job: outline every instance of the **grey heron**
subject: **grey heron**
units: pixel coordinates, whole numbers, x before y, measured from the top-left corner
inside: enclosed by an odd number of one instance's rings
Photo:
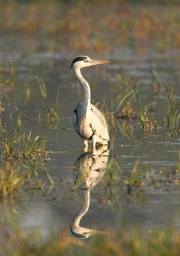
[[[71,68],[73,71],[76,78],[81,86],[83,93],[83,97],[81,102],[77,106],[74,111],[74,125],[76,132],[80,135],[83,140],[84,147],[84,151],[87,152],[88,150],[88,142],[91,141],[92,143],[92,150],[93,154],[96,154],[96,148],[97,144],[102,145],[107,145],[108,148],[110,143],[108,128],[105,117],[98,108],[91,103],[91,92],[89,84],[82,74],[81,71],[82,68],[93,66],[94,65],[107,64],[111,62],[107,60],[100,60],[92,59],[87,56],[79,56],[73,60],[71,64]]]

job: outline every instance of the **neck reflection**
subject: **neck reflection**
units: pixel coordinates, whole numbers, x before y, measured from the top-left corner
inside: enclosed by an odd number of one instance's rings
[[[81,239],[85,239],[89,237],[90,236],[97,234],[102,234],[104,235],[109,233],[105,231],[103,231],[95,230],[90,228],[84,227],[80,225],[82,219],[87,213],[89,209],[90,205],[91,190],[101,181],[106,171],[109,155],[109,150],[105,151],[98,149],[97,151],[97,155],[95,156],[92,155],[91,152],[84,153],[76,160],[74,168],[75,178],[75,185],[78,190],[83,192],[83,202],[81,207],[79,211],[75,216],[70,226],[70,230],[73,235],[77,238]]]

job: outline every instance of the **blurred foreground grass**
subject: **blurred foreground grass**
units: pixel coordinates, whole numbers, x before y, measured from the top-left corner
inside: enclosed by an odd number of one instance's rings
[[[46,242],[43,242],[37,232],[35,232],[26,237],[18,230],[12,233],[10,231],[6,230],[4,235],[4,239],[1,239],[1,243],[0,252],[1,256],[11,255],[14,256],[27,256],[32,255],[34,256],[39,255],[48,256],[52,255],[54,256],[58,255],[69,256],[71,255],[76,256],[86,255],[111,256],[119,256],[123,255],[130,256],[164,256],[169,255],[174,256],[178,256],[180,252],[180,234],[174,228],[170,228],[163,230],[156,230],[152,231],[144,236],[134,231],[130,236],[125,230],[121,230],[117,235],[111,234],[106,237],[94,237],[90,243],[82,240],[77,240],[69,236],[68,228],[65,228],[58,238],[53,237],[49,238]]]

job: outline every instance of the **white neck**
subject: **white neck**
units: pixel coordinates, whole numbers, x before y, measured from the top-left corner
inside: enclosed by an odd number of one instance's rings
[[[74,219],[73,225],[77,228],[77,227],[80,228],[80,222],[83,217],[87,212],[89,210],[90,202],[90,189],[87,189],[84,193],[84,204],[83,204],[81,209]]]
[[[76,78],[81,86],[83,93],[83,102],[85,109],[89,109],[88,108],[91,102],[91,93],[89,84],[85,78],[83,76],[81,72],[80,68],[76,67],[73,67],[73,71]]]

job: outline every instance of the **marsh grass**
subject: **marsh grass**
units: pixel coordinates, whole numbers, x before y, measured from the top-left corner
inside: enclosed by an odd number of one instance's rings
[[[62,255],[65,256],[76,255],[74,256],[89,255],[118,256],[122,255],[133,256],[137,256],[141,255],[146,256],[154,255],[161,256],[168,255],[177,256],[179,252],[180,248],[180,236],[177,230],[173,226],[167,229],[159,230],[154,230],[149,232],[144,236],[137,231],[132,231],[130,236],[128,232],[122,229],[117,232],[117,234],[112,233],[108,236],[95,236],[90,243],[86,241],[78,240],[69,236],[68,229],[69,228],[65,228],[63,232],[57,237],[52,236],[45,242],[43,242],[38,232],[33,232],[26,237],[18,228],[15,232],[8,231],[1,242],[1,247],[0,251],[2,256],[9,255],[15,256],[15,255],[19,256],[28,255],[26,256],[34,255],[38,255],[42,254],[45,256],[51,255],[58,256]]]
[[[50,186],[54,184],[52,180],[52,179],[47,171],[45,171],[44,172],[42,163],[37,165],[36,163],[24,162],[25,161],[20,162],[11,161],[7,162],[3,163],[5,164],[1,164],[0,171],[0,194],[1,202],[11,203],[15,200],[22,198],[24,194],[35,189],[37,190],[41,190],[41,193],[44,194],[46,189],[44,188],[45,184],[45,180],[46,180],[50,183],[49,187]]]
[[[111,157],[108,163],[108,166],[104,181],[104,187],[106,198],[105,202],[113,209],[117,209],[121,210],[121,204],[122,198],[128,198],[132,200],[136,204],[143,204],[147,202],[149,190],[153,188],[158,190],[165,191],[169,190],[178,189],[180,182],[180,169],[178,165],[173,166],[168,168],[160,168],[157,170],[153,169],[149,164],[142,164],[140,155],[135,161],[133,166],[124,172],[121,167],[123,164],[123,158],[118,160],[116,157]]]
[[[70,39],[66,44],[67,49],[86,50],[94,50],[99,51],[112,50],[120,44],[133,45],[139,42],[142,48],[146,48],[147,45],[152,44],[158,49],[163,50],[173,47],[179,48],[179,34],[177,33],[179,26],[179,11],[176,4],[167,5],[163,6],[153,1],[148,1],[148,8],[146,3],[137,4],[133,1],[126,2],[117,0],[113,1],[92,1],[88,3],[85,1],[66,1],[40,1],[36,2],[32,1],[25,2],[11,1],[1,3],[0,20],[0,27],[2,32],[13,31],[27,35],[37,36],[41,34],[57,37],[62,34],[71,35]]]
[[[45,150],[45,146],[46,138],[43,138],[39,136],[32,136],[32,132],[20,132],[19,127],[15,128],[17,129],[7,130],[3,128],[1,130],[1,138],[0,145],[1,143],[0,149],[1,155],[0,153],[1,160],[12,160],[12,159],[16,160],[20,160],[21,158],[28,159],[37,158],[40,156],[44,156],[46,160],[47,155],[47,151]],[[19,119],[19,126],[21,125]]]
[[[173,86],[168,90],[167,91],[168,108],[167,113],[167,119],[166,117],[167,123],[166,121],[168,129],[172,135],[175,134],[180,134],[180,100],[176,96],[174,92],[174,88]]]
[[[120,72],[120,74],[117,74],[116,79],[114,85],[119,92],[110,107],[111,111],[106,110],[107,114],[106,115],[109,120],[109,124],[111,128],[111,130],[115,132],[119,129],[124,136],[131,140],[137,138],[142,137],[147,137],[152,135],[156,137],[158,133],[158,129],[161,125],[166,128],[168,133],[171,137],[178,136],[180,131],[180,102],[178,97],[174,91],[174,86],[167,84],[161,80],[156,69],[152,69],[152,78],[148,85],[150,90],[152,94],[156,96],[150,103],[146,104],[143,99],[142,83],[140,79],[135,79],[124,72]],[[163,112],[161,117],[159,117],[158,110],[158,100],[160,95],[163,95],[165,104],[168,109]]]
[[[47,111],[47,116],[45,117],[46,123],[48,127],[57,127],[58,124],[60,120],[60,117],[58,113],[59,100],[60,96],[60,92],[58,89],[55,102],[54,106],[50,106],[48,100],[48,96],[46,86],[42,78],[38,78],[38,83],[41,93],[42,96],[44,100]],[[37,119],[40,119],[41,114],[39,111],[39,118]]]
[[[141,110],[140,111],[140,123],[142,131],[144,136],[148,136],[150,134],[156,135],[158,126],[158,120],[154,118],[151,114],[151,110],[150,112],[149,107],[151,105],[146,106]]]
[[[149,184],[148,170],[147,166],[140,166],[140,158],[137,158],[132,169],[125,173],[121,170],[121,166],[123,162],[123,158],[120,162],[113,158],[109,161],[108,166],[108,170],[105,176],[105,182],[104,184],[106,193],[106,199],[109,206],[113,209],[115,209],[121,211],[121,203],[119,203],[125,199],[122,198],[126,198],[130,197],[133,202],[137,204],[141,204],[146,202],[146,190]]]
[[[0,168],[0,197],[2,198],[0,199],[9,197],[8,198],[12,199],[12,197],[15,198],[19,195],[20,191],[22,188],[23,184],[26,179],[25,175],[19,174],[18,173],[17,169],[11,168]]]
[[[151,113],[151,106],[155,106],[155,102],[153,102],[147,105],[143,105],[142,102],[142,93],[139,85],[138,83],[136,87],[129,92],[121,99],[116,108],[115,117],[117,126],[125,136],[127,136],[130,138],[135,138],[137,135],[138,130],[142,135],[147,136],[151,134],[156,134],[157,126],[158,128],[158,123],[157,119],[154,118],[153,113],[152,111]]]

